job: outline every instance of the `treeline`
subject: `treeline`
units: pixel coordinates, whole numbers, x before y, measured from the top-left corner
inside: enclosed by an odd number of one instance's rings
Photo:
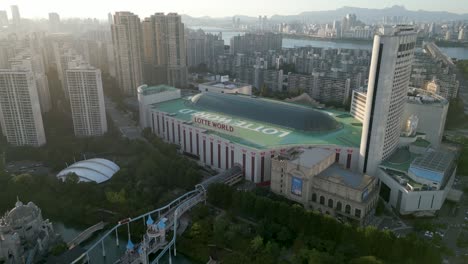
[[[294,263],[425,263],[441,263],[441,254],[435,247],[413,235],[402,238],[398,238],[392,233],[388,231],[382,232],[372,227],[360,228],[341,224],[332,218],[308,211],[299,206],[291,206],[283,202],[273,201],[268,198],[255,195],[254,193],[237,191],[231,187],[217,184],[209,187],[208,194],[208,199],[211,204],[230,211],[237,215],[252,219],[259,223],[257,229],[261,239],[266,243],[270,241],[277,243],[284,247],[291,249],[294,256]]]
[[[90,183],[76,183],[76,176],[65,182],[56,179],[55,175],[42,175],[32,176],[27,174],[17,175],[8,175],[0,170],[0,212],[4,212],[13,207],[17,196],[24,202],[32,201],[42,208],[44,216],[67,223],[79,225],[87,225],[94,224],[104,217],[111,217],[107,221],[114,222],[124,217],[132,217],[153,209],[165,204],[186,191],[193,189],[195,184],[199,183],[201,179],[196,163],[178,154],[174,146],[163,142],[158,138],[149,134],[147,141],[136,140],[132,141],[114,136],[109,135],[98,138],[90,139],[79,139],[71,137],[59,144],[63,137],[53,139],[52,144],[41,148],[7,148],[7,160],[29,160],[40,161],[58,170],[65,168],[65,162],[73,161],[73,157],[79,158],[84,153],[103,153],[108,157],[115,157],[114,161],[122,168],[110,180],[102,184]],[[110,215],[102,211],[113,211],[115,215]]]
[[[467,79],[468,81],[468,60],[461,60],[457,62],[457,65],[459,69],[462,73],[466,80]]]

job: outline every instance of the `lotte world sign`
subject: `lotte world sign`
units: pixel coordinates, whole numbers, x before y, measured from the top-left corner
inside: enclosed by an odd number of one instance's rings
[[[283,129],[272,127],[267,126],[260,124],[247,121],[236,120],[229,117],[218,115],[213,113],[205,112],[200,112],[195,110],[187,109],[181,109],[178,113],[184,114],[188,114],[192,115],[192,122],[199,127],[203,127],[210,130],[215,130],[224,133],[239,135],[243,132],[252,132],[272,136],[279,138],[284,138],[292,132]]]

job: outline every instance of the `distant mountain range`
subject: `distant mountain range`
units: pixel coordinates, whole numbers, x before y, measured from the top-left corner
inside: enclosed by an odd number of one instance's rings
[[[297,15],[275,15],[269,18],[271,21],[286,22],[302,22],[304,21],[314,23],[332,22],[334,20],[341,20],[347,13],[355,13],[358,19],[366,23],[374,23],[381,22],[384,16],[392,17],[396,16],[407,17],[409,21],[424,22],[434,22],[460,20],[468,20],[468,14],[458,14],[442,11],[407,10],[404,6],[398,6],[396,5],[391,7],[382,9],[374,9],[354,7],[348,7],[346,6],[335,10],[321,11],[311,11],[303,12]],[[183,22],[189,25],[214,25],[211,23],[216,22],[220,26],[231,25],[232,21],[232,17],[215,18],[207,17],[203,17],[197,18],[186,15],[182,15]],[[240,15],[235,15],[234,18],[240,18],[241,23],[251,23],[257,21],[259,17],[252,17]]]

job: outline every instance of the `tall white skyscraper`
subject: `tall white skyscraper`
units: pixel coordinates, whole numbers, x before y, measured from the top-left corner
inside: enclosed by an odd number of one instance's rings
[[[13,5],[11,6],[11,10],[12,20],[14,25],[19,25],[21,21],[21,19],[19,9],[17,5]]]
[[[360,150],[360,159],[359,166],[363,173],[367,173],[371,175],[375,174],[377,167],[381,161],[387,159],[394,151],[398,146],[401,129],[401,121],[406,101],[416,40],[416,33],[412,27],[400,26],[382,28],[378,34],[374,37],[374,41],[368,85],[365,117],[364,118]]]
[[[114,16],[114,22],[111,26],[113,44],[116,68],[116,73],[119,86],[122,91],[127,95],[135,95],[136,97],[138,87],[143,84],[142,59],[142,37],[140,20],[138,16],[129,12],[117,12]]]
[[[72,61],[69,64],[66,74],[67,85],[74,127],[74,132],[76,136],[100,136],[107,132],[107,123],[105,109],[103,89],[101,75],[101,71],[81,61]]]
[[[4,69],[0,70],[0,123],[2,127],[2,132],[10,144],[17,146],[40,146],[46,143],[46,139],[45,135],[38,94],[32,71],[24,71],[23,69],[15,67],[11,69]]]

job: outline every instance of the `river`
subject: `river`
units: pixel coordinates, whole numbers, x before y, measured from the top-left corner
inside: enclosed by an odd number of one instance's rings
[[[93,263],[100,264],[112,264],[122,255],[125,250],[125,247],[127,243],[127,240],[122,238],[119,239],[119,246],[116,245],[116,239],[114,235],[108,237],[110,238],[105,239],[104,243],[106,251],[106,258],[102,257],[102,252],[101,246],[96,247],[96,249],[92,251],[90,257],[94,260]],[[65,226],[64,224],[59,222],[55,222],[54,227],[55,231],[61,235],[65,242],[69,242],[84,230]],[[172,257],[172,264],[188,264],[192,262],[179,253],[176,257]],[[96,242],[101,236],[93,236],[91,240],[86,242],[82,245],[85,249],[88,248]],[[165,264],[169,263],[167,255],[160,263]],[[133,242],[137,242],[134,239]]]
[[[297,39],[283,38],[282,48],[289,48],[309,46],[325,48],[330,48],[361,49],[365,49],[370,50],[372,46],[371,40],[367,43],[339,42],[337,42],[326,40],[319,40]],[[209,33],[217,33],[222,32],[222,37],[226,45],[230,45],[230,39],[234,36],[246,34],[243,32],[232,30],[215,27],[198,26],[194,26],[190,29],[201,29]],[[468,59],[468,47],[439,47],[444,53],[453,58],[460,59]]]
[[[284,38],[282,44],[283,48],[289,48],[309,46],[327,48],[331,48],[336,49],[334,48],[357,49],[365,49],[369,50],[373,47],[371,42],[367,43],[338,42],[328,41],[314,40],[298,39],[294,39]],[[441,51],[448,55],[449,57],[459,59],[468,59],[468,47],[439,47]]]

